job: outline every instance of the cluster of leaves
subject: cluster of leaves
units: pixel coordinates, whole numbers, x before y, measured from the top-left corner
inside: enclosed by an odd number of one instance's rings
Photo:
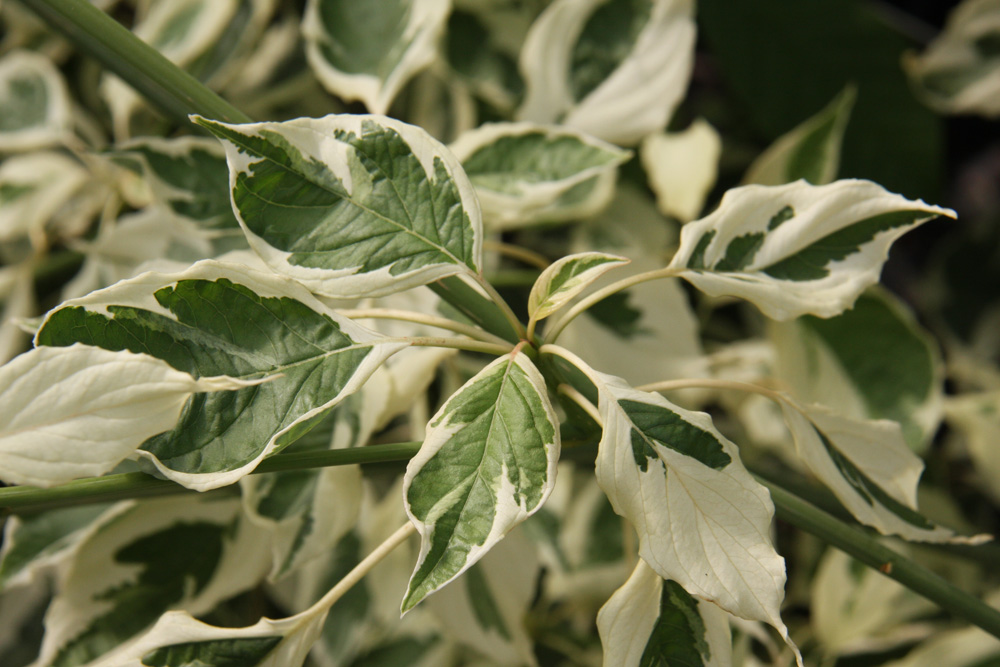
[[[13,485],[84,490],[92,480],[169,479],[154,489],[205,493],[66,506],[7,517],[0,560],[0,660],[40,667],[230,665],[656,664],[731,665],[810,661],[913,644],[939,629],[931,606],[836,552],[803,557],[803,572],[815,570],[811,622],[783,620],[787,568],[772,539],[775,503],[749,467],[824,485],[845,513],[878,534],[927,543],[977,543],[917,511],[922,462],[946,413],[992,484],[1000,373],[969,362],[974,350],[956,341],[949,350],[965,393],[946,397],[940,348],[899,298],[876,285],[893,242],[912,228],[955,211],[892,193],[870,180],[837,179],[844,136],[859,92],[851,85],[740,168],[740,183],[716,198],[724,156],[720,134],[702,117],[674,132],[695,63],[695,1],[313,0],[177,0],[102,2],[30,0],[28,6],[110,10],[171,62],[265,123],[205,116],[165,120],[115,74],[99,71],[17,3],[4,3],[0,74],[0,297],[5,298],[0,347],[0,480]],[[939,45],[906,61],[915,82],[945,110],[988,112],[996,30],[974,31],[965,7]],[[926,665],[961,644],[963,666],[1000,654],[1000,643],[977,630],[960,629],[917,645],[905,664]],[[399,439],[415,442],[404,468],[266,466],[359,450],[355,462]],[[980,59],[945,63],[938,50],[965,49],[972,39]],[[23,639],[45,615],[39,647]]]

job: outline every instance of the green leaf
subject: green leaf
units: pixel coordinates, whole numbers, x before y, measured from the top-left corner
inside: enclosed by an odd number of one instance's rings
[[[787,641],[787,630],[779,615],[785,579],[784,560],[775,552],[769,534],[774,509],[767,490],[753,479],[741,463],[736,446],[717,431],[708,415],[679,408],[660,396],[631,389],[622,379],[595,371],[570,352],[553,346],[553,353],[575,365],[597,387],[604,432],[598,450],[595,476],[617,513],[627,519],[639,534],[639,556],[661,577],[675,581],[689,592],[739,617],[771,623]]]
[[[796,452],[801,460],[818,479],[829,488],[858,521],[888,535],[898,535],[909,540],[931,542],[978,543],[990,538],[986,536],[956,537],[952,531],[936,525],[917,511],[917,486],[924,464],[905,444],[899,424],[888,420],[868,421],[847,418],[819,405],[803,406],[783,393],[777,396],[786,423],[791,432]]]
[[[472,566],[512,529],[540,508],[553,487],[560,448],[558,423],[547,395],[543,378],[524,353],[497,358],[456,392],[431,420],[420,452],[409,462],[404,480],[404,495],[407,512],[421,536],[421,551],[401,607],[405,612]]]
[[[437,55],[437,44],[446,24],[450,7],[449,3],[436,0],[384,0],[376,4],[346,0],[309,0],[302,26],[309,63],[323,85],[331,92],[347,100],[361,100],[372,113],[385,114],[396,95],[415,74],[429,65]]]
[[[533,320],[541,320],[554,313],[583,291],[595,280],[608,271],[628,263],[628,259],[620,256],[596,252],[587,252],[567,256],[550,265],[539,277],[533,286],[528,298],[528,315]]]
[[[501,41],[488,26],[473,13],[454,8],[449,17],[444,51],[450,66],[479,97],[500,110],[511,112],[523,94],[524,84],[517,70],[516,59],[502,48]],[[503,23],[510,25],[510,17],[504,16],[500,20],[509,19]],[[492,8],[482,7],[476,9],[487,12]]]
[[[521,51],[520,68],[526,82],[526,94],[517,119],[543,123],[561,123],[616,144],[633,145],[650,133],[663,129],[686,90],[693,63],[695,28],[692,17],[694,4],[691,0],[613,0],[601,3],[583,3],[572,0],[556,0],[544,10],[532,26]]]
[[[694,667],[725,667],[732,664],[732,641],[727,615],[713,604],[696,600],[674,581],[665,581],[641,559],[629,579],[600,610],[597,622],[604,650],[605,662],[628,667],[664,665],[682,665]]]
[[[1000,60],[996,46],[1000,31],[997,26],[998,9],[995,3],[966,1],[956,6],[949,15],[943,31],[927,47],[922,54],[907,53],[903,63],[922,100],[939,112],[951,114],[978,114],[991,118],[1000,115],[998,76],[1000,72]]]
[[[71,100],[63,78],[51,61],[41,54],[25,51],[14,51],[5,55],[0,61],[0,108],[4,109],[0,117],[0,150],[5,152],[27,150],[60,145],[66,139],[72,136],[72,121]]]
[[[823,319],[807,316],[791,322],[771,325],[770,334],[776,353],[776,373],[789,387],[791,393],[803,402],[823,404],[846,416],[862,419],[891,419],[900,423],[908,445],[920,453],[938,428],[942,413],[943,367],[937,345],[900,300],[883,290],[869,290],[858,299],[853,308],[836,317]]]
[[[605,207],[612,196],[617,167],[630,157],[630,153],[570,128],[538,125],[530,123],[496,123],[481,126],[462,135],[449,146],[458,158],[476,190],[483,210],[484,222],[491,230],[514,228],[537,223],[567,220],[588,216]],[[602,184],[589,187],[580,198],[568,196],[584,184],[596,181]]]
[[[956,217],[953,211],[889,193],[869,181],[844,180],[818,187],[801,180],[784,186],[745,186],[728,191],[713,214],[684,226],[679,249],[670,264],[680,275],[710,296],[731,295],[750,300],[767,316],[780,321],[807,314],[830,318],[849,308],[865,288],[877,282],[891,243],[904,233],[937,216]]]
[[[856,87],[848,86],[840,93],[822,110],[777,140],[750,165],[744,178],[743,182],[765,185],[779,185],[803,179],[815,185],[823,185],[831,182],[836,178],[840,163],[841,144],[856,97]]]
[[[298,119],[281,123],[228,125],[197,117],[193,119],[224,141],[229,163],[233,207],[253,249],[276,271],[294,278],[315,292],[341,298],[379,296],[425,284],[450,275],[478,270],[481,259],[481,218],[475,192],[452,153],[421,129],[389,118],[372,116],[333,115],[320,119]]]
[[[210,139],[190,137],[167,139],[144,137],[119,146],[109,154],[114,162],[141,175],[148,184],[155,201],[164,205],[177,216],[197,223],[204,228],[216,230],[238,228],[228,196],[228,172],[224,152],[218,144]]]
[[[181,608],[194,613],[206,613],[221,601],[253,586],[266,569],[269,554],[260,534],[239,517],[239,501],[192,495],[137,503],[100,526],[80,545],[46,617],[47,630],[38,663],[39,667],[65,667],[86,664],[146,630],[167,610]]]
[[[332,312],[296,283],[244,265],[207,260],[177,274],[147,273],[81,299],[71,301],[49,314],[37,336],[37,344],[63,346],[79,341],[113,350],[127,349],[152,355],[196,377],[231,373],[231,377],[270,381],[237,391],[195,396],[185,407],[175,428],[147,440],[136,454],[151,461],[162,474],[190,488],[204,490],[232,483],[250,472],[263,459],[307,432],[324,413],[357,389],[386,358],[407,345],[377,335]]]

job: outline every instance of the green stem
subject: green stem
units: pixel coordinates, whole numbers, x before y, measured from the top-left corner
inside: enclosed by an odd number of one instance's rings
[[[428,285],[435,293],[479,326],[491,333],[515,344],[521,339],[519,332],[508,320],[499,306],[456,276],[452,276]]]
[[[863,563],[874,568],[936,604],[942,608],[1000,638],[1000,610],[995,609],[881,543],[861,529],[848,525],[775,484],[758,477],[758,481],[769,489],[776,508],[777,517],[839,549]]]
[[[413,346],[447,348],[502,356],[510,353],[514,346],[506,343],[500,344],[460,338],[416,337],[408,337],[396,339],[387,339],[408,343]]]
[[[30,512],[77,505],[175,494],[189,492],[187,488],[168,480],[157,479],[140,471],[79,480],[47,489],[23,486],[0,488],[0,507],[9,512]],[[341,465],[375,463],[408,460],[419,450],[420,442],[402,442],[357,448],[283,453],[264,460],[251,474],[255,474]]]
[[[44,21],[124,80],[167,115],[186,122],[188,114],[196,113],[211,119],[234,123],[245,123],[253,121],[186,72],[179,68],[120,24],[86,0],[20,0]]]

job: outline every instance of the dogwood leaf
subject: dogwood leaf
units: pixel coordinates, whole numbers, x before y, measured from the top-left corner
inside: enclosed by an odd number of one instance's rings
[[[596,478],[617,513],[634,525],[639,537],[639,555],[660,577],[675,581],[691,594],[714,603],[725,610],[744,619],[768,622],[787,639],[787,630],[779,615],[785,579],[784,561],[775,551],[768,534],[774,510],[768,491],[751,477],[741,463],[736,446],[717,431],[708,415],[679,408],[658,395],[634,390],[619,378],[594,371],[572,353],[553,346],[552,351],[575,366],[595,385],[598,395],[598,409],[604,425],[596,462]]]
[[[553,487],[560,448],[558,422],[546,393],[544,379],[525,354],[519,352],[495,360],[454,393],[431,420],[420,452],[409,462],[404,479],[404,496],[407,512],[421,537],[420,554],[401,607],[404,612],[472,566],[512,529],[540,508]]]
[[[302,26],[309,64],[327,90],[347,100],[361,100],[372,113],[384,114],[399,91],[415,74],[429,65],[437,55],[438,42],[447,22],[450,6],[448,0],[386,0],[376,4],[343,0],[309,0]]]
[[[640,158],[649,178],[649,184],[655,195],[658,210],[665,215],[687,222],[697,217],[704,207],[705,201],[717,178],[719,158],[722,148],[721,135],[706,121],[699,118],[682,132],[661,132],[653,133],[644,138],[640,146]]]
[[[698,288],[712,296],[731,295],[751,300],[766,316],[782,321],[806,314],[828,317],[839,314],[851,306],[865,288],[877,282],[891,243],[904,233],[937,216],[956,217],[953,211],[889,193],[872,181],[844,180],[818,187],[801,180],[787,185],[770,187],[751,185],[728,190],[715,212],[682,228],[680,246],[669,266]]]
[[[812,473],[830,489],[857,520],[885,534],[897,535],[913,541],[980,543],[987,537],[956,537],[952,531],[936,525],[918,512],[916,498],[917,485],[924,463],[907,447],[898,423],[887,420],[867,421],[847,418],[819,405],[802,406],[786,395],[780,395],[779,401],[785,421],[791,432],[797,453]]]
[[[86,169],[71,157],[52,151],[40,151],[8,157],[0,165],[0,241],[12,241],[26,236],[33,239],[43,234],[46,225],[90,179]]]
[[[68,347],[39,347],[21,355],[0,368],[0,401],[6,406],[0,421],[0,478],[9,483],[48,487],[77,478],[102,475],[133,454],[146,439],[174,427],[187,400],[195,393],[245,389],[252,390],[258,383],[220,376],[196,378],[153,356],[76,344]]]
[[[72,127],[72,117],[70,97],[62,76],[50,60],[41,54],[25,51],[13,51],[0,59],[0,107],[4,110],[0,118],[0,151],[19,151],[59,145],[70,135]]]
[[[195,116],[194,120],[223,140],[229,161],[232,202],[240,223],[253,249],[277,272],[293,277],[317,293],[343,298],[383,295],[421,285],[454,274],[478,270],[481,254],[481,215],[474,191],[455,156],[421,129],[389,118],[372,116],[333,115],[320,119],[303,118],[281,123],[226,125]]]
[[[206,259],[179,273],[146,273],[80,299],[70,301],[48,315],[36,337],[36,344],[62,346],[79,341],[113,350],[128,349],[153,355],[194,376],[219,375],[270,381],[233,392],[196,395],[186,406],[174,429],[148,439],[136,453],[153,464],[165,476],[198,491],[232,483],[252,471],[261,460],[294,441],[343,398],[357,390],[387,357],[406,346],[368,331],[328,309],[296,282],[238,264]]]
[[[587,216],[606,206],[614,190],[605,184],[614,184],[616,167],[628,159],[629,152],[570,128],[529,123],[496,123],[484,125],[463,134],[450,145],[476,190],[483,211],[484,223],[492,230],[508,229],[543,222],[559,221]]]
[[[266,569],[270,553],[261,533],[239,518],[239,499],[210,498],[193,494],[185,496],[139,502],[104,523],[79,546],[76,554],[46,615],[46,631],[37,667],[64,667],[87,664],[154,624],[168,609],[184,609],[194,614],[205,614],[219,602],[254,586]]]
[[[732,660],[732,642],[728,619],[725,613],[715,605],[694,598],[675,582],[665,581],[641,559],[626,583],[613,594],[597,615],[597,623],[603,646],[605,663],[631,667],[659,664],[682,664],[694,667],[728,667]]]
[[[752,163],[744,177],[744,182],[763,185],[780,185],[803,179],[815,185],[831,183],[836,177],[839,169],[841,146],[846,128],[856,96],[856,88],[849,86],[830,102],[824,109],[781,137]]]
[[[596,252],[586,252],[567,256],[550,265],[537,279],[530,292],[528,302],[528,315],[534,320],[544,319],[561,308],[607,271],[627,263],[628,259],[620,256]]]
[[[545,123],[559,122],[610,142],[623,145],[635,144],[645,136],[664,127],[686,90],[693,63],[695,28],[692,17],[694,4],[691,0],[651,0],[643,2],[624,0],[555,0],[536,20],[526,38],[520,59],[520,68],[525,80],[526,94],[517,119]]]

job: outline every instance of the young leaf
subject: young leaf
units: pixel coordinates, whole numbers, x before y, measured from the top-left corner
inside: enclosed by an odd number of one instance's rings
[[[917,512],[916,497],[917,486],[924,464],[907,446],[898,423],[889,420],[865,421],[846,418],[818,405],[801,406],[786,395],[781,395],[779,402],[799,456],[812,472],[830,489],[857,520],[876,529],[883,534],[898,535],[908,540],[934,542],[981,543],[985,536],[956,537],[952,531],[936,525]]]
[[[554,347],[554,352],[576,366],[596,386],[604,431],[596,460],[596,478],[617,512],[632,524],[639,535],[639,555],[659,576],[676,582],[691,594],[714,603],[740,618],[764,621],[775,627],[787,641],[787,630],[779,615],[785,579],[784,561],[775,551],[768,534],[774,510],[768,491],[751,477],[741,463],[736,446],[716,430],[707,414],[684,410],[658,395],[631,389],[619,378],[596,372],[568,351]]]
[[[652,0],[648,2],[555,0],[538,18],[532,26],[521,53],[520,66],[526,85],[525,99],[517,119],[545,123],[559,122],[610,142],[623,145],[633,145],[645,136],[664,127],[686,90],[693,63],[695,35],[692,0]]]
[[[884,290],[869,290],[858,299],[853,308],[833,318],[823,319],[807,316],[791,322],[771,324],[770,335],[776,354],[776,375],[788,385],[792,394],[802,402],[826,405],[844,416],[859,419],[891,419],[900,423],[907,444],[917,452],[922,451],[937,430],[942,414],[943,368],[936,342],[921,327],[903,303]]]
[[[476,190],[483,212],[484,222],[490,230],[510,229],[536,223],[567,220],[591,215],[606,206],[614,189],[603,184],[614,184],[617,166],[627,160],[631,153],[570,128],[523,123],[496,123],[481,126],[463,134],[450,145]]]
[[[877,281],[892,242],[907,231],[937,216],[956,217],[953,211],[889,193],[873,182],[857,180],[842,180],[825,186],[814,186],[804,181],[772,187],[750,185],[727,191],[715,213],[683,227],[680,246],[669,267],[710,296],[730,295],[748,299],[772,319],[784,320],[807,314],[830,318],[849,308],[864,289]]]
[[[530,292],[528,302],[528,315],[533,320],[542,320],[558,310],[589,286],[595,280],[608,271],[629,262],[627,258],[616,255],[596,252],[587,252],[567,256],[550,265],[537,279]]]
[[[640,157],[649,179],[649,184],[655,194],[657,207],[661,213],[683,222],[695,219],[704,207],[706,198],[716,181],[722,142],[720,135],[707,121],[699,118],[684,131],[672,133],[662,132],[650,134],[641,141]]]
[[[261,533],[239,517],[239,499],[221,499],[192,494],[186,496],[137,502],[104,524],[81,544],[46,615],[46,632],[37,667],[63,667],[87,664],[153,625],[162,614],[171,609],[183,609],[193,614],[205,614],[221,601],[254,586],[266,570],[270,553]]]
[[[430,421],[422,448],[408,464],[404,480],[404,496],[407,512],[422,538],[419,557],[401,607],[404,612],[461,574],[479,560],[514,527],[540,508],[553,487],[560,448],[558,421],[547,396],[544,379],[527,357],[521,352],[496,359],[453,394]]]
[[[912,53],[905,54],[903,64],[922,99],[930,106],[940,112],[954,114],[975,113],[994,118],[1000,115],[1000,76],[1000,61],[997,57],[998,19],[1000,11],[993,0],[965,0],[952,10],[942,33],[919,55]]]
[[[309,0],[302,25],[309,64],[323,85],[332,93],[347,100],[361,100],[372,113],[385,114],[396,95],[414,75],[429,65],[437,55],[438,42],[446,24],[451,4],[445,0],[385,0],[376,4],[346,0]]]
[[[4,110],[0,118],[0,152],[30,150],[50,146],[58,146],[71,134],[72,126],[71,100],[62,76],[50,60],[41,54],[25,51],[13,51],[0,59],[0,107]]]
[[[450,275],[479,270],[483,226],[476,195],[455,156],[421,129],[384,116],[333,115],[320,119],[303,118],[281,123],[229,125],[194,116],[194,120],[223,140],[229,161],[232,203],[251,246],[276,271],[294,278],[319,294],[342,298],[378,296],[415,287]]]
[[[675,582],[665,581],[641,559],[626,583],[607,601],[598,614],[597,623],[603,646],[605,663],[630,667],[679,664],[694,667],[727,667],[732,664],[732,641],[727,615],[715,605],[694,598]]]
[[[206,259],[179,273],[146,273],[86,297],[69,302],[48,315],[36,337],[36,344],[64,346],[79,341],[109,349],[145,352],[195,376],[220,375],[270,381],[233,392],[197,396],[187,404],[175,428],[145,441],[137,455],[152,462],[162,474],[188,487],[203,490],[232,483],[252,471],[263,458],[278,451],[310,429],[323,414],[358,388],[386,358],[407,345],[379,336],[332,312],[296,282],[241,264]]]
[[[744,177],[744,184],[780,185],[803,179],[815,185],[822,185],[832,182],[836,177],[839,169],[841,146],[846,128],[856,97],[856,89],[849,85],[821,111],[781,137],[752,163]]]
[[[117,164],[141,175],[148,184],[154,199],[179,217],[196,222],[205,229],[226,229],[238,227],[228,196],[228,171],[224,152],[219,144],[208,138],[185,137],[171,140],[149,137],[145,137],[123,144],[110,153],[111,159]]]
[[[65,348],[39,347],[25,353],[0,368],[0,402],[6,407],[0,420],[0,478],[9,483],[49,487],[75,478],[103,475],[132,454],[147,439],[176,425],[183,406],[194,393],[244,389],[253,391],[257,383],[224,376],[196,378],[153,356],[75,344]]]

